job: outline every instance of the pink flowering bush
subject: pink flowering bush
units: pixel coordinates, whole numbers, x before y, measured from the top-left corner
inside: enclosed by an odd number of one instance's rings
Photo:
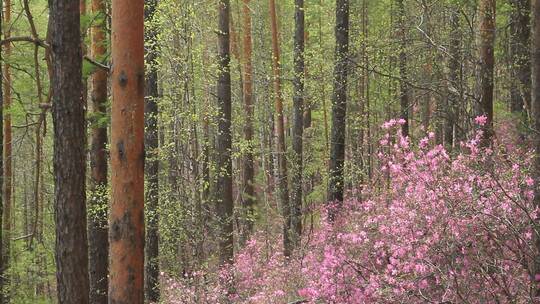
[[[299,299],[314,303],[532,303],[531,288],[535,278],[540,277],[531,272],[530,262],[533,256],[531,223],[537,216],[532,203],[533,181],[527,174],[532,155],[514,145],[503,145],[495,141],[491,148],[479,148],[481,133],[468,142],[461,145],[461,153],[451,157],[442,145],[435,145],[433,133],[414,144],[400,135],[400,121],[393,120],[382,125],[388,132],[380,141],[381,180],[363,188],[362,200],[349,199],[344,202],[333,222],[328,222],[323,209],[320,223],[312,235],[304,236],[304,244],[289,261],[281,255],[279,236],[270,244],[261,241],[263,235],[256,235],[236,257],[236,261],[227,272],[235,287],[228,297],[234,303],[285,303]],[[228,289],[218,278],[206,287],[205,296],[213,295],[212,301],[170,303],[218,303]],[[180,292],[187,293],[194,285],[186,284]],[[482,124],[480,117],[476,122]]]

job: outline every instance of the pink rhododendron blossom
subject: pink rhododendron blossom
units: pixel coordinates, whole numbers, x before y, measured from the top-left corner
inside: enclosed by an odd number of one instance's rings
[[[327,211],[322,203],[306,210],[306,218],[321,218],[309,229],[305,229],[301,246],[289,259],[283,258],[279,225],[271,228],[274,233],[257,232],[236,255],[234,263],[220,271],[195,272],[186,277],[178,278],[163,276],[166,303],[288,303],[303,299],[309,303],[349,303],[353,304],[402,303],[531,303],[530,288],[540,282],[540,275],[533,271],[528,258],[534,254],[532,220],[537,219],[538,213],[533,203],[534,182],[528,174],[532,163],[532,153],[515,145],[501,145],[496,138],[489,156],[479,144],[481,137],[478,133],[460,146],[461,152],[450,155],[442,145],[436,145],[431,134],[417,143],[401,136],[398,120],[391,120],[382,126],[389,133],[383,137],[378,158],[379,183],[362,185],[358,195],[348,195],[333,223],[328,221]],[[476,118],[476,123],[486,123],[484,118]],[[230,285],[234,284],[234,292],[230,294]]]
[[[474,119],[475,123],[481,126],[484,126],[487,122],[487,116],[483,115],[481,116],[479,116]]]

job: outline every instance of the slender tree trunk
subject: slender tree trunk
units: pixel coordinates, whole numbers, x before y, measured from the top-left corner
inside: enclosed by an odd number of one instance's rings
[[[269,0],[272,38],[272,58],[273,80],[274,94],[276,114],[276,136],[277,158],[278,168],[277,172],[278,178],[278,192],[284,219],[283,235],[284,253],[285,256],[290,256],[292,250],[292,246],[290,233],[291,225],[291,214],[289,198],[287,165],[285,139],[284,119],[283,108],[283,101],[281,89],[280,68],[280,57],[278,29],[276,9],[275,0]]]
[[[33,196],[34,208],[33,219],[31,223],[29,223],[28,231],[31,231],[29,239],[27,243],[30,250],[33,250],[33,244],[34,240],[38,235],[38,228],[37,228],[40,216],[40,207],[42,203],[42,194],[40,190],[41,185],[43,150],[42,152],[43,139],[41,135],[41,129],[46,117],[46,111],[50,109],[50,105],[43,100],[43,86],[41,82],[39,50],[40,50],[40,46],[35,44],[33,53],[34,65],[34,71],[37,94],[39,104],[38,105],[41,110],[36,126],[35,132],[36,136],[35,155],[36,164],[35,168],[34,185],[34,198]],[[30,27],[32,38],[39,39],[28,0],[24,0],[23,3],[24,10]],[[81,12],[84,11],[84,2],[81,2]]]
[[[311,128],[312,124],[312,100],[307,98],[307,96],[304,96],[304,105],[303,124],[303,128],[306,129]],[[304,64],[303,76],[304,82],[304,87],[305,85],[305,81],[308,77],[308,69],[306,65]],[[308,43],[309,36],[309,32],[304,30],[304,45],[305,47]]]
[[[144,0],[112,0],[112,61],[114,65],[112,71],[112,93],[111,170],[112,198],[109,219],[110,266],[109,285],[109,303],[143,304],[144,300],[144,196],[144,51]]]
[[[254,158],[253,151],[254,147],[253,142],[253,114],[254,110],[253,99],[253,75],[252,58],[251,15],[250,0],[243,0],[243,8],[242,12],[243,20],[243,64],[244,68],[243,84],[244,111],[245,113],[244,138],[248,146],[243,159],[244,164],[243,189],[242,197],[243,201],[243,207],[245,211],[245,221],[243,237],[243,243],[253,231],[255,217],[254,210],[256,199],[254,188]]]
[[[53,0],[50,10],[50,14],[52,29],[51,42],[53,65],[53,75],[52,84],[54,92],[53,105],[54,145],[55,201],[56,243],[55,250],[58,303],[89,303],[88,252],[86,225],[86,194],[85,183],[86,161],[86,134],[85,111],[81,93],[83,88],[82,79],[82,59],[79,2],[64,0]]]
[[[480,67],[480,114],[487,116],[487,123],[482,127],[483,133],[483,145],[489,145],[493,134],[493,110],[494,84],[493,80],[495,59],[494,54],[495,26],[495,19],[496,7],[495,0],[479,0],[479,16],[480,28],[479,45]]]
[[[407,45],[407,36],[405,20],[405,7],[403,2],[404,0],[397,0],[398,18],[398,33],[400,42],[399,43],[399,58],[400,86],[400,118],[405,120],[405,122],[402,126],[402,136],[409,136],[409,88],[408,82],[407,61],[407,55],[406,51]],[[429,100],[427,105],[429,108]]]
[[[320,84],[320,97],[322,101],[323,115],[324,128],[325,148],[325,156],[329,156],[329,137],[328,114],[328,109],[326,101],[326,97],[325,84]],[[323,0],[319,0],[319,7],[318,16],[319,14],[318,23],[318,32],[319,36],[318,37],[319,51],[324,53],[323,40],[323,23],[322,19],[323,13]],[[323,67],[323,63],[324,62],[320,61],[319,66],[319,75],[320,79],[324,82],[325,80],[325,75]]]
[[[222,264],[232,262],[233,256],[233,218],[232,168],[231,151],[232,142],[231,125],[231,87],[230,64],[230,43],[229,32],[230,0],[218,0],[218,11],[219,15],[218,22],[218,62],[219,70],[217,86],[218,112],[218,130],[219,134],[217,140],[217,167],[219,173],[216,190],[217,197],[218,215],[221,224],[220,237],[220,260]]]
[[[367,151],[367,161],[364,161],[365,166],[366,165],[368,181],[371,181],[372,177],[372,154],[371,121],[370,93],[370,78],[369,71],[364,71],[363,75],[364,81],[365,92],[364,99],[364,111],[363,115],[365,118],[366,127],[366,132],[367,148],[363,151]],[[363,0],[362,5],[362,14],[363,16],[362,20],[363,44],[364,62],[366,66],[369,66],[370,60],[369,55],[367,50],[368,46],[369,38],[369,15],[368,0]]]
[[[540,207],[540,132],[537,131],[540,130],[540,0],[533,0],[532,5],[532,29],[531,33],[532,43],[531,57],[532,71],[532,86],[531,97],[534,128],[532,138],[535,151],[534,167],[535,189],[534,203],[537,209]],[[540,273],[540,221],[537,219],[534,224],[535,230],[535,256],[531,279],[532,286],[534,295],[536,298],[540,297],[540,286],[537,277]]]
[[[302,229],[301,213],[303,197],[303,157],[304,103],[305,64],[304,59],[305,40],[304,0],[295,0],[295,21],[294,44],[294,95],[293,99],[294,109],[293,144],[294,156],[293,158],[294,162],[293,166],[294,172],[292,179],[292,192],[291,219],[291,236],[293,249],[299,246]]]
[[[3,47],[0,43],[0,146],[0,152],[2,155],[0,155],[0,229],[2,229],[0,232],[0,303],[3,303],[3,299],[5,283],[4,278],[5,273],[4,272],[5,267],[3,255],[4,250],[3,235],[3,207],[4,191],[3,187],[4,181],[4,153],[3,155],[4,140],[3,130],[4,124],[4,108],[5,104],[4,97],[3,77],[4,73],[3,64]],[[4,39],[4,1],[0,0],[0,40]]]
[[[457,117],[460,104],[460,95],[459,91],[461,90],[460,78],[461,68],[461,38],[459,16],[459,12],[456,8],[452,8],[450,19],[450,36],[449,53],[450,57],[448,61],[449,81],[447,91],[447,100],[445,120],[445,144],[450,151],[454,145],[455,137],[455,132],[457,132]]]
[[[159,146],[158,127],[158,107],[157,102],[158,94],[157,63],[156,61],[158,53],[157,44],[157,31],[154,25],[150,24],[146,31],[146,40],[148,43],[146,50],[146,60],[148,68],[146,83],[145,123],[146,127],[145,142],[146,157],[145,160],[145,171],[147,175],[147,189],[146,198],[147,204],[146,209],[147,213],[147,231],[145,249],[146,262],[145,267],[145,286],[146,300],[150,302],[157,302],[160,296],[159,287],[159,263],[158,259],[159,249],[159,235],[158,231],[159,223],[158,211],[159,187],[159,159],[158,150]],[[157,4],[157,0],[146,1],[145,12],[145,21],[152,24]]]
[[[334,86],[332,100],[332,124],[330,144],[331,146],[329,170],[329,182],[327,200],[330,203],[334,203],[339,206],[343,203],[344,180],[343,170],[344,165],[345,151],[346,116],[347,100],[348,53],[349,43],[349,0],[336,0],[336,17],[335,34],[336,42],[334,76]],[[330,219],[333,219],[335,212],[330,212]]]
[[[10,234],[11,192],[11,116],[8,112],[2,115],[2,145],[3,149],[2,162],[2,183],[0,186],[2,189],[2,239],[0,255],[1,256],[0,275],[0,303],[9,303],[9,279],[8,275],[10,247]],[[3,76],[0,80],[3,86],[2,113],[11,106],[11,72],[9,64],[5,63]],[[5,0],[3,7],[2,5],[3,17],[3,25],[0,29],[3,33],[4,38],[10,38],[11,8],[11,0]],[[11,52],[11,44],[7,43],[4,48],[4,60],[9,59]],[[4,61],[0,61],[0,65],[4,63]]]
[[[106,115],[108,71],[98,68],[91,76],[91,101],[93,114],[97,119],[91,123],[90,167],[91,171],[90,186],[92,195],[90,199],[90,212],[88,229],[89,237],[89,247],[90,295],[90,302],[94,304],[107,304],[108,286],[108,251],[109,247],[107,223],[108,196],[107,185],[107,173],[108,169],[106,148],[107,142],[107,127],[100,118]],[[91,9],[96,18],[91,29],[91,55],[94,60],[102,61],[107,53],[106,24],[106,5],[105,0],[92,0]]]
[[[510,39],[511,73],[512,77],[510,103],[510,108],[512,112],[522,112],[525,114],[530,113],[531,87],[530,52],[530,0],[511,0],[512,10],[510,14]]]

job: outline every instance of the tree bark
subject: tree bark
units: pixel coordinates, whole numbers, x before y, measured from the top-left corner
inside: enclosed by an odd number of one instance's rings
[[[111,169],[112,198],[109,219],[110,266],[109,287],[109,303],[122,304],[142,304],[144,300],[144,196],[144,59],[144,0],[112,0],[112,61],[114,65],[112,71],[112,88]]]
[[[399,84],[400,88],[400,118],[405,120],[405,122],[402,126],[402,136],[409,136],[409,87],[408,82],[407,61],[407,55],[406,51],[407,45],[407,36],[405,20],[405,9],[403,0],[397,0],[398,18],[398,26],[399,52],[399,64],[400,80]],[[429,100],[427,105],[429,108]]]
[[[533,0],[532,5],[532,26],[531,30],[532,46],[531,55],[532,75],[532,87],[531,96],[533,119],[533,134],[532,139],[535,150],[534,167],[535,190],[534,203],[538,209],[540,206],[540,121],[540,0]],[[536,278],[540,273],[540,221],[537,219],[534,224],[535,232],[534,246],[535,248],[535,255],[531,278],[531,283],[535,297],[540,297],[540,286]]]
[[[294,172],[291,180],[292,184],[291,226],[290,232],[292,243],[292,247],[295,248],[299,246],[302,229],[302,223],[301,218],[303,195],[303,156],[304,104],[305,64],[304,60],[305,38],[305,31],[304,0],[295,0],[295,21],[294,44],[294,94],[293,98],[294,114],[293,138],[294,162],[293,166]]]
[[[252,56],[251,15],[250,0],[243,0],[243,8],[242,12],[243,18],[243,64],[244,70],[243,83],[243,91],[245,119],[244,132],[244,139],[248,146],[243,159],[244,164],[243,189],[242,200],[243,198],[243,207],[245,211],[245,225],[243,235],[243,243],[253,231],[255,218],[254,209],[256,202],[256,198],[254,188],[254,158],[253,151],[254,147],[253,138],[253,114],[254,110],[253,99],[253,77]]]
[[[349,41],[349,0],[336,0],[336,16],[335,35],[336,41],[333,91],[332,102],[332,120],[331,137],[330,142],[331,146],[329,172],[329,182],[327,200],[330,203],[336,203],[338,208],[343,202],[344,180],[343,169],[344,165],[345,151],[346,116],[347,100],[348,53]],[[330,219],[334,218],[334,212],[330,212]]]
[[[0,278],[0,301],[3,303],[9,303],[9,296],[10,290],[9,286],[10,282],[8,273],[10,260],[11,219],[12,182],[12,136],[11,115],[8,111],[3,116],[3,127],[2,131],[3,135],[3,153],[2,160],[3,164],[2,171],[3,182],[1,186],[2,190],[2,251],[0,252],[2,263],[0,270],[1,277]],[[11,92],[11,71],[9,63],[5,63],[2,86],[4,86],[3,99],[3,109],[8,110],[11,106],[12,101]],[[3,29],[5,38],[10,38],[11,8],[11,0],[6,0],[4,5],[5,7],[4,22],[5,30]],[[5,53],[4,60],[9,58],[11,51],[11,44],[5,44]]]
[[[281,89],[280,68],[280,57],[278,29],[276,9],[275,0],[270,0],[269,4],[270,6],[271,31],[272,35],[272,58],[273,80],[274,93],[276,116],[277,116],[275,121],[277,157],[278,193],[281,205],[284,221],[283,233],[284,255],[289,257],[292,251],[292,246],[290,234],[291,224],[291,215],[289,198],[287,165],[285,139],[283,107],[283,101]]]
[[[4,290],[5,282],[3,278],[5,274],[4,271],[5,266],[3,256],[4,247],[3,243],[3,203],[4,191],[3,187],[4,181],[4,153],[3,155],[4,140],[3,130],[4,126],[4,103],[3,74],[3,47],[4,46],[0,45],[0,146],[0,152],[2,155],[0,155],[0,229],[2,229],[0,232],[0,302],[3,303],[2,299],[4,294]],[[4,1],[0,0],[0,40],[4,39],[4,21]]]
[[[55,210],[56,238],[55,252],[58,301],[60,303],[89,303],[88,252],[86,225],[86,194],[85,183],[86,161],[86,135],[85,112],[82,96],[82,58],[79,1],[53,0],[50,9],[50,14],[52,29],[50,45],[52,49],[53,69],[52,84],[54,93],[52,106],[54,133]]]
[[[493,80],[495,59],[494,54],[495,26],[495,19],[496,7],[495,0],[480,0],[479,3],[480,38],[479,36],[480,76],[480,114],[487,116],[487,122],[482,126],[483,134],[482,145],[486,146],[490,144],[493,133],[493,95],[494,85]]]
[[[230,43],[229,32],[230,0],[218,0],[218,65],[219,69],[218,74],[217,90],[218,112],[218,135],[216,148],[217,152],[217,169],[219,170],[216,189],[217,209],[221,226],[220,235],[220,262],[223,264],[232,262],[233,256],[233,218],[232,168],[231,151],[232,140],[231,127],[231,87],[230,64]]]
[[[458,132],[457,123],[457,117],[459,109],[461,105],[460,95],[461,87],[460,79],[461,69],[461,38],[459,16],[459,12],[456,8],[452,8],[450,19],[450,36],[449,53],[450,57],[448,61],[448,66],[449,76],[448,74],[447,100],[445,122],[445,144],[450,151],[454,145],[455,137],[454,133]]]
[[[530,113],[531,89],[530,49],[530,0],[511,0],[512,10],[510,14],[510,40],[511,72],[512,77],[510,97],[510,108],[512,112],[521,112],[525,114]]]
[[[89,236],[89,247],[90,295],[90,302],[94,304],[107,304],[108,286],[108,253],[109,245],[108,240],[107,217],[108,202],[107,185],[107,173],[108,169],[106,148],[107,142],[107,126],[103,124],[101,118],[106,114],[108,72],[102,69],[96,69],[91,78],[91,98],[92,108],[96,121],[91,122],[91,130],[90,167],[91,171],[90,186],[92,195],[89,203],[91,211],[89,218],[88,232]],[[106,54],[106,5],[105,0],[92,0],[91,9],[96,19],[91,30],[91,56],[96,60],[101,61]]]
[[[158,53],[157,40],[157,31],[155,27],[152,23],[157,5],[157,0],[146,1],[145,12],[145,21],[151,24],[146,29],[146,40],[148,44],[146,48],[146,61],[148,69],[146,80],[145,127],[146,131],[145,138],[145,147],[146,151],[145,166],[145,171],[148,183],[146,197],[147,204],[146,208],[147,222],[147,231],[145,249],[146,262],[145,267],[145,286],[146,300],[150,302],[158,302],[160,297],[159,282],[159,262],[158,258],[159,250],[159,218],[158,214],[159,200],[159,159],[158,150],[159,146],[158,127],[158,106],[157,102],[158,94],[158,82],[157,63],[156,61]]]

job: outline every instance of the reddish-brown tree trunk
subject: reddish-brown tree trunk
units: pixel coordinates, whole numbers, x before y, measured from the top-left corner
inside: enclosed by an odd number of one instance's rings
[[[109,283],[109,303],[121,304],[142,304],[144,300],[144,186],[144,85],[145,81],[144,68],[144,0],[112,0],[112,59],[113,65],[111,77],[112,86],[111,169],[112,198],[109,219],[110,268]]]

